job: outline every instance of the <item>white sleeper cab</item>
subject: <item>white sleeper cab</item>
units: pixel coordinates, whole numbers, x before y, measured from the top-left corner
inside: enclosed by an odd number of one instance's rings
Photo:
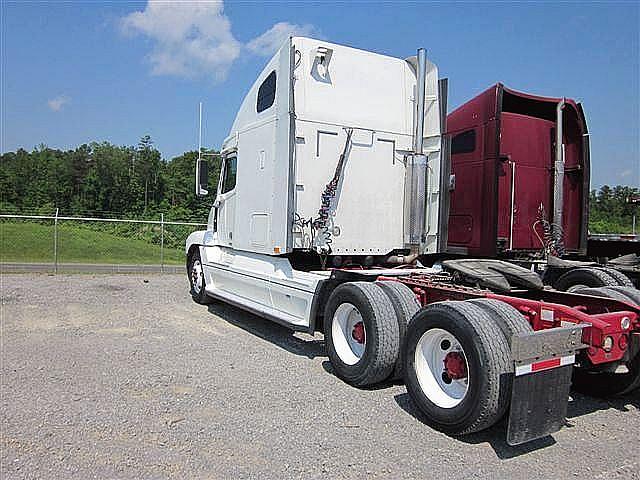
[[[222,168],[207,230],[190,234],[186,249],[196,268],[196,288],[202,288],[202,294],[223,299],[299,329],[312,331],[317,311],[312,304],[320,284],[331,276],[325,267],[391,265],[418,253],[437,253],[442,239],[440,211],[441,112],[437,67],[423,58],[424,88],[420,99],[417,94],[417,58],[400,59],[308,38],[296,37],[288,39],[263,70],[245,98],[221,150]],[[206,180],[198,167],[197,190],[206,191]],[[416,139],[416,122],[425,134]],[[411,188],[423,189],[411,199]],[[422,101],[421,114],[417,114],[418,100]],[[419,143],[420,153],[416,153],[415,143]]]

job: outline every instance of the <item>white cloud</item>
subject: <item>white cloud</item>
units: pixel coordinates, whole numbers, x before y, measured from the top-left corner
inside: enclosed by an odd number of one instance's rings
[[[241,54],[243,44],[236,39],[231,30],[231,23],[224,13],[223,1],[197,2],[172,2],[156,0],[149,0],[144,10],[131,13],[121,19],[121,25],[124,32],[130,34],[143,34],[153,42],[152,50],[148,57],[153,75],[172,75],[190,78],[212,76],[220,82],[225,79],[231,66]],[[312,25],[296,25],[281,21],[259,36],[248,42],[245,46],[250,53],[267,56],[275,52],[290,34],[308,35],[316,31]]]
[[[125,32],[144,34],[154,42],[154,47],[148,58],[151,64],[153,74],[192,77],[212,75],[218,80],[225,79],[229,68],[240,54],[241,44],[232,35],[230,22],[224,14],[222,1],[210,2],[169,2],[150,0],[144,10],[131,13],[122,19],[122,25]]]
[[[633,173],[631,169],[627,169],[625,170],[624,170],[619,173],[619,177],[624,178],[628,177],[629,176]]]
[[[60,95],[48,100],[47,103],[48,106],[52,111],[57,112],[61,110],[63,106],[69,103],[71,99],[65,95]]]
[[[279,22],[259,36],[247,43],[246,46],[249,50],[259,55],[268,56],[276,52],[278,48],[282,46],[287,37],[296,35],[301,36],[308,36],[313,35],[316,31],[315,27],[309,24],[301,25],[291,24],[287,22]]]

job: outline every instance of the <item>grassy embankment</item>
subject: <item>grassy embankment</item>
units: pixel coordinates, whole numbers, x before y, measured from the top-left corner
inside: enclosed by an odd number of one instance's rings
[[[160,264],[161,255],[159,241],[150,242],[141,235],[135,235],[130,232],[116,233],[61,223],[58,227],[58,263],[130,264]],[[54,229],[53,225],[33,222],[11,222],[1,221],[0,226],[0,262],[21,262],[30,263],[53,262],[53,249]],[[175,247],[164,247],[164,264],[182,264],[184,260],[183,250]]]

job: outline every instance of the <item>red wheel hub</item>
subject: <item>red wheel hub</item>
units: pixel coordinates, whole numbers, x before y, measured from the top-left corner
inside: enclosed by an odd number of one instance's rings
[[[467,376],[466,367],[466,363],[463,355],[459,352],[449,352],[445,357],[443,361],[446,374],[452,379],[456,380],[464,378]]]
[[[365,333],[364,326],[363,322],[358,322],[358,323],[354,325],[352,332],[352,337],[356,342],[360,344],[364,344],[365,342]]]

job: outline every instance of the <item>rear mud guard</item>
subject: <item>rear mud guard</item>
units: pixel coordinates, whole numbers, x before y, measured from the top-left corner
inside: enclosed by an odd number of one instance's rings
[[[513,382],[507,436],[507,444],[517,445],[541,438],[560,430],[565,423],[573,367],[576,351],[589,346],[582,343],[582,329],[589,325],[581,324],[575,326],[538,331],[528,334],[522,334],[512,337],[512,355],[515,365],[515,377]]]

